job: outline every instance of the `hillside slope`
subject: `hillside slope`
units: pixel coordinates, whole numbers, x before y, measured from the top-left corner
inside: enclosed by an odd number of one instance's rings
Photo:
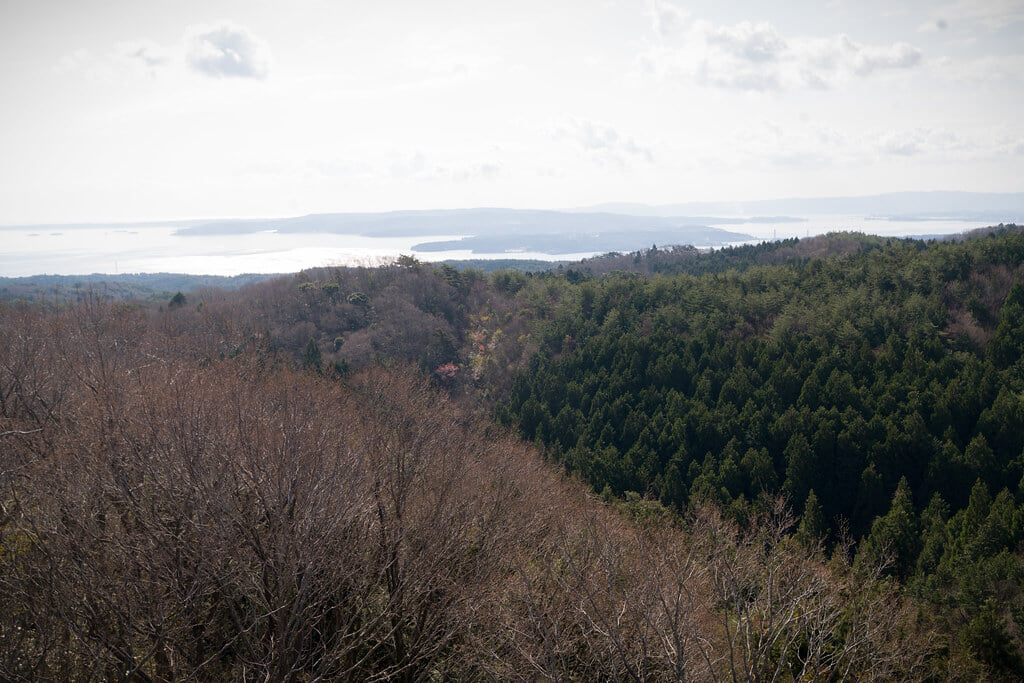
[[[759,676],[825,677],[912,678],[1017,679],[1024,674],[1024,489],[1024,231],[1002,226],[966,239],[933,243],[842,234],[701,253],[684,247],[611,255],[541,273],[462,271],[405,257],[391,267],[322,269],[147,307],[109,304],[88,295],[72,306],[0,307],[0,437],[4,444],[2,547],[6,678],[99,678],[114,670],[135,670],[157,680],[189,674],[231,678],[244,664],[270,675],[342,677],[576,678]],[[538,449],[533,451],[489,424],[491,410]],[[311,643],[312,651],[284,645],[288,638]],[[342,620],[327,605],[350,605]],[[302,616],[283,624],[281,609]]]
[[[201,337],[221,334],[211,317],[188,329],[167,325],[167,315],[92,301],[57,311],[0,306],[0,671],[3,680],[236,680],[249,677],[275,681],[457,678],[461,680],[612,679],[826,678],[853,675],[869,679],[918,678],[934,668],[935,635],[916,619],[910,606],[872,567],[853,566],[840,556],[826,566],[817,547],[790,540],[791,516],[779,505],[742,529],[710,507],[693,507],[684,534],[659,505],[634,500],[617,512],[544,464],[532,449],[449,401],[414,373],[401,368],[360,372],[341,381],[324,377],[253,340],[232,359],[210,359]]]

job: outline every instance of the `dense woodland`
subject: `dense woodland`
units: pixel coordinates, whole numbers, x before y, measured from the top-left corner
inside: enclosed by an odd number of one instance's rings
[[[207,288],[152,303],[106,301],[101,291],[0,306],[0,673],[4,680],[629,679],[638,680],[1021,679],[1024,665],[1024,231],[1004,225],[964,239],[928,242],[839,234],[702,253],[684,246],[611,255],[538,273],[435,266],[404,257],[386,267],[317,269],[229,290]]]
[[[0,300],[67,302],[78,300],[88,292],[96,293],[107,299],[159,301],[165,300],[177,291],[207,288],[236,289],[245,285],[276,277],[272,275],[250,274],[234,276],[204,276],[163,273],[138,273],[111,275],[94,274],[88,275],[40,275],[25,277],[0,277]]]

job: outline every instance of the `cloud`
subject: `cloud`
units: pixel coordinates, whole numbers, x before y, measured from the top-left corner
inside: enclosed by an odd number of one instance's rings
[[[750,22],[742,22],[730,27],[706,28],[705,34],[708,44],[721,47],[725,52],[736,58],[756,63],[777,61],[787,50],[786,43],[772,26],[764,21],[755,25]]]
[[[497,162],[486,162],[482,163],[472,164],[457,168],[452,169],[449,171],[453,180],[460,182],[469,182],[477,180],[491,180],[501,175],[504,169],[501,163]]]
[[[125,59],[134,60],[146,68],[158,68],[170,63],[171,57],[165,49],[152,41],[135,41],[118,45],[118,51]]]
[[[222,23],[215,26],[205,26],[191,27],[186,34],[186,62],[191,69],[202,74],[213,77],[244,78],[265,79],[269,73],[270,65],[270,54],[266,44],[243,27],[228,23]]]
[[[922,152],[922,141],[920,133],[912,132],[891,132],[882,136],[879,141],[879,146],[880,150],[887,154],[899,156],[913,156]]]
[[[667,0],[653,0],[649,5],[649,11],[652,21],[652,30],[661,37],[668,37],[674,35],[683,29],[689,17],[689,12]]]
[[[142,40],[116,43],[106,54],[97,54],[84,49],[80,49],[62,57],[54,67],[56,73],[63,76],[80,74],[92,81],[108,84],[115,84],[134,77],[141,76],[155,77],[159,71],[172,64],[175,60],[173,52],[151,41]]]
[[[1014,88],[1018,88],[1024,80],[1024,54],[1008,54],[1006,55],[987,55],[968,61],[955,62],[951,60],[945,60],[938,62],[938,66],[942,67],[942,76],[957,82],[975,85],[982,84],[1002,84],[1008,82]]]
[[[427,157],[420,149],[416,151],[399,155],[390,165],[388,176],[393,179],[408,179],[431,182],[449,182],[468,183],[493,180],[501,176],[505,171],[504,166],[500,160],[494,159],[483,161],[471,161],[464,159],[451,159],[437,160]],[[498,150],[491,149],[490,154],[498,154]]]
[[[79,48],[73,52],[62,56],[54,66],[53,69],[58,75],[66,75],[87,67],[96,60],[91,52],[83,48]]]
[[[826,122],[813,121],[802,116],[799,122],[788,120],[768,120],[752,121],[736,130],[730,139],[724,142],[709,142],[702,152],[706,155],[717,153],[736,160],[745,168],[755,168],[761,172],[770,173],[779,169],[810,168],[820,169],[849,162],[855,145],[845,133],[832,127]]]
[[[971,23],[980,25],[991,31],[996,31],[1016,23],[1024,22],[1024,3],[1019,0],[958,0],[940,8],[943,16],[947,18],[950,24]]]
[[[174,51],[149,40],[141,40],[118,43],[111,56],[110,62],[132,72],[144,74],[150,77],[155,77],[159,71],[172,64],[175,60]]]
[[[885,45],[867,45],[859,43],[844,35],[824,37],[783,37],[770,22],[741,22],[734,25],[716,26],[706,21],[693,21],[679,40],[662,40],[650,45],[637,59],[642,68],[660,77],[688,80],[707,86],[750,91],[764,91],[790,89],[831,88],[852,77],[867,77],[880,71],[909,69],[921,64],[922,52],[914,46],[901,42]]]
[[[205,76],[265,79],[269,73],[271,60],[269,50],[264,42],[243,27],[225,22],[214,26],[195,26],[188,29],[180,43],[165,46],[146,39],[119,42],[103,55],[80,49],[62,57],[53,68],[60,76],[80,72],[90,79],[113,83],[134,75],[156,76],[161,72],[187,68]]]
[[[928,154],[933,155],[953,155],[963,158],[986,153],[986,145],[966,141],[953,132],[941,129],[917,128],[906,130],[892,130],[878,135],[875,148],[884,154],[896,156],[908,157]]]
[[[778,73],[773,70],[750,67],[730,61],[706,59],[698,64],[693,72],[693,80],[701,84],[724,88],[760,92],[779,89],[781,85]]]
[[[919,26],[917,30],[922,33],[931,33],[945,31],[949,26],[947,21],[943,18],[939,18],[933,21],[929,21]]]
[[[850,62],[855,73],[862,76],[868,75],[877,70],[886,69],[900,69],[913,67],[920,63],[922,56],[921,51],[906,43],[899,42],[889,46],[861,46],[851,43]]]
[[[633,138],[624,136],[611,126],[589,120],[569,117],[563,121],[552,125],[550,132],[557,139],[567,139],[573,141],[588,154],[602,162],[607,162],[617,166],[624,166],[629,159],[641,159],[651,164],[654,160],[654,155],[650,149],[635,142]]]

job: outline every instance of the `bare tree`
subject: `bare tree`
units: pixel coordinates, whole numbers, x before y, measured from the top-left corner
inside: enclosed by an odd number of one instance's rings
[[[176,310],[180,327],[130,308],[88,299],[83,305],[54,311],[0,307],[0,674],[3,680],[417,680],[448,677],[511,680],[750,680],[919,677],[933,638],[917,626],[898,589],[870,567],[853,567],[841,553],[831,562],[789,537],[792,521],[781,502],[742,529],[711,506],[695,508],[684,523],[638,524],[544,464],[533,450],[438,394],[412,368],[371,369],[341,382],[306,373],[265,351],[220,354],[247,334],[226,313]]]

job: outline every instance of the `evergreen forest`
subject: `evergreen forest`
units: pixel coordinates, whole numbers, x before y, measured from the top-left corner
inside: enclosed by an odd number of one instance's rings
[[[387,267],[314,269],[225,289],[211,286],[141,301],[86,288],[0,303],[0,680],[191,680],[1021,680],[1024,676],[1024,228],[1002,225],[949,239],[924,241],[839,233],[703,252],[683,245],[607,255],[542,271],[429,264],[405,255]]]

